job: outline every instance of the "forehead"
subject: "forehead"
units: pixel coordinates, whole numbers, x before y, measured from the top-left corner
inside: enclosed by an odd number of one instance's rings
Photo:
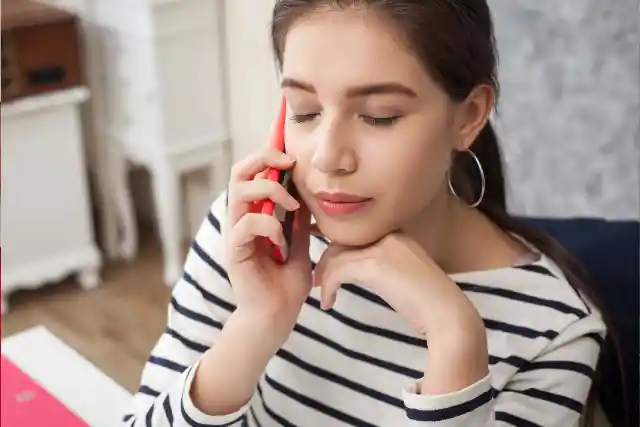
[[[321,92],[324,86],[327,90],[340,85],[346,86],[381,81],[398,81],[417,88],[423,86],[428,78],[416,57],[392,26],[378,19],[371,13],[357,10],[349,11],[342,10],[317,12],[295,23],[288,33],[283,54],[283,76],[300,79],[313,83]]]

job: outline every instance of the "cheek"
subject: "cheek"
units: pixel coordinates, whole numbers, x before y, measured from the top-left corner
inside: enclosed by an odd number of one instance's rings
[[[294,131],[290,131],[287,128],[286,132],[287,136],[286,143],[286,152],[297,160],[293,170],[292,178],[296,186],[299,190],[304,191],[305,183],[305,178],[309,170],[313,153],[312,151],[308,149],[309,145],[304,143],[303,139],[300,135],[296,135]]]
[[[398,149],[393,153],[388,153],[387,160],[388,167],[385,176],[385,185],[391,190],[388,194],[394,195],[391,203],[404,206],[415,205],[417,209],[422,209],[435,195],[445,182],[447,174],[451,151],[446,139],[426,137],[405,146],[402,150]]]

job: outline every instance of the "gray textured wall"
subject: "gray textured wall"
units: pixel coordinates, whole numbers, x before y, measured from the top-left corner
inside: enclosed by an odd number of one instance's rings
[[[640,58],[638,26],[639,0],[489,0],[494,15],[500,55],[500,75],[503,91],[497,125],[503,143],[510,181],[512,210],[519,213],[554,216],[595,215],[611,218],[638,218],[640,210]]]

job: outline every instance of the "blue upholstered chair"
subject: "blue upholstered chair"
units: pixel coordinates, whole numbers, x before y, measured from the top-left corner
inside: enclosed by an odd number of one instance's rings
[[[615,333],[621,346],[624,371],[624,388],[621,380],[620,369],[617,360],[606,360],[600,395],[601,404],[610,422],[615,426],[624,426],[623,409],[623,390],[626,391],[631,426],[639,426],[639,374],[640,361],[639,344],[640,332],[639,328],[640,274],[639,270],[640,254],[640,223],[636,221],[610,221],[598,219],[558,219],[528,218],[529,223],[551,235],[578,258],[587,269],[596,287],[596,294],[600,298],[612,320]]]

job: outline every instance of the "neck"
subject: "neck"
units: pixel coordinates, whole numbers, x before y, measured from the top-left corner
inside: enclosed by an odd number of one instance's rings
[[[476,271],[502,267],[515,263],[527,252],[523,245],[508,234],[502,231],[477,209],[471,209],[447,191],[442,191],[433,201],[428,208],[409,226],[404,228],[405,232],[415,239],[437,265],[448,274]]]
[[[457,199],[449,194],[449,192],[443,189],[439,193],[425,210],[409,225],[403,228],[403,231],[413,238],[440,267],[446,272],[449,261],[451,249],[451,239],[459,221],[459,208]]]

